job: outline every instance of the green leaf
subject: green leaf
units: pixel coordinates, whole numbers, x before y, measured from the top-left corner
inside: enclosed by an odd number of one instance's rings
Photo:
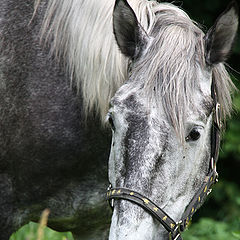
[[[10,237],[10,240],[36,240],[37,238],[37,232],[39,225],[39,224],[31,222],[30,223],[26,225],[21,228],[15,233]],[[75,240],[70,232],[64,233],[60,233],[55,231],[51,229],[46,227],[45,229],[44,227],[44,234],[42,239],[40,240]]]
[[[232,234],[236,239],[240,239],[240,231],[238,232],[232,232]]]

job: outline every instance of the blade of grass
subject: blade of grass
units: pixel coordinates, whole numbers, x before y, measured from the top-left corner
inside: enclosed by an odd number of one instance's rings
[[[45,209],[42,213],[40,221],[38,230],[37,235],[37,240],[43,240],[44,228],[46,227],[48,219],[49,213],[50,215],[50,211],[49,209]]]

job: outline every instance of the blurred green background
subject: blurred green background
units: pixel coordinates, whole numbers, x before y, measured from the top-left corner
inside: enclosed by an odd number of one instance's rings
[[[214,188],[208,199],[204,205],[196,214],[188,230],[186,230],[183,236],[185,240],[235,240],[240,239],[240,153],[240,92],[234,94],[234,112],[232,118],[227,122],[226,131],[223,137],[221,150],[217,168],[220,176],[219,182]],[[186,0],[182,1],[175,1],[174,4],[181,7],[189,14],[191,18],[199,23],[203,26],[204,31],[211,27],[218,16],[226,7],[230,1],[226,0]],[[233,52],[228,62],[229,66],[228,69],[231,74],[235,84],[240,90],[240,35],[238,31],[238,34]],[[16,233],[12,235],[11,240],[33,240],[37,239],[36,234],[38,225],[34,223],[30,223],[22,228]],[[49,229],[44,229],[44,240],[73,240],[71,233],[60,234]]]
[[[202,240],[206,239],[213,240],[232,240],[240,239],[240,93],[236,92],[233,99],[234,107],[234,111],[231,119],[227,121],[226,131],[223,136],[217,168],[219,175],[219,183],[214,186],[212,194],[210,194],[208,200],[193,218],[192,224],[184,235],[186,240]],[[190,16],[193,19],[204,26],[205,31],[210,28],[218,16],[226,7],[231,2],[227,0],[184,0],[182,3],[178,2],[182,7]],[[237,88],[240,89],[240,30],[238,33],[233,51],[231,56],[227,62],[229,65],[228,69]]]

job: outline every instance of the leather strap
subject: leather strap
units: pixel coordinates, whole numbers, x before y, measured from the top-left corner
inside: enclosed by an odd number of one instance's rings
[[[180,235],[180,224],[178,224],[164,211],[155,204],[148,198],[141,194],[135,191],[129,190],[131,189],[121,188],[110,188],[107,192],[107,200],[112,201],[110,200],[118,199],[122,199],[127,200],[136,204],[140,206],[144,209],[149,213],[162,224],[169,233],[171,233],[172,239],[182,239]]]
[[[107,192],[107,201],[111,201],[115,199],[122,199],[130,201],[140,206],[153,216],[153,217],[159,221],[170,234],[170,239],[174,240],[177,239],[182,239],[180,233],[185,229],[193,215],[200,207],[204,201],[206,197],[211,191],[212,186],[215,182],[217,177],[217,173],[213,170],[205,179],[204,183],[201,187],[197,192],[183,214],[181,221],[177,223],[163,210],[154,203],[148,198],[141,194],[135,191],[129,189],[123,188],[109,188]],[[111,204],[112,208],[114,206],[112,202]]]

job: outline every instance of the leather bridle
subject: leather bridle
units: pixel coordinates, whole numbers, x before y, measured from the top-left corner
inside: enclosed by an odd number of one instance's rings
[[[160,222],[169,233],[169,240],[182,240],[181,234],[184,230],[188,224],[192,217],[194,213],[198,210],[205,200],[207,195],[211,192],[213,184],[218,181],[218,175],[216,169],[216,165],[219,153],[220,137],[221,118],[220,111],[220,105],[217,100],[216,87],[215,83],[215,79],[213,79],[211,91],[212,98],[214,102],[214,107],[212,111],[213,116],[213,120],[211,132],[211,156],[210,161],[209,172],[201,186],[192,199],[183,214],[180,221],[176,222],[162,209],[145,196],[135,191],[129,189],[123,188],[111,188],[111,183],[107,191],[107,199],[113,209],[114,205],[114,199],[122,199],[127,200],[134,203],[138,205],[144,209],[156,219]]]

